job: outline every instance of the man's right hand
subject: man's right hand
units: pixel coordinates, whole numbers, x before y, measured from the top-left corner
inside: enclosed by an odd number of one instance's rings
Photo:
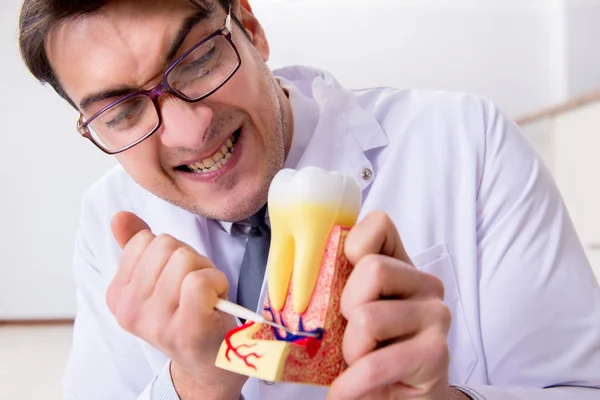
[[[111,225],[114,237],[123,251],[119,268],[107,292],[107,304],[123,329],[146,341],[167,355],[172,361],[172,376],[181,398],[208,398],[238,399],[246,377],[216,368],[214,364],[220,345],[226,333],[236,326],[234,319],[213,309],[218,298],[227,298],[228,282],[224,274],[215,268],[212,262],[199,254],[189,246],[168,235],[155,236],[145,222],[132,213],[122,212],[114,216]]]

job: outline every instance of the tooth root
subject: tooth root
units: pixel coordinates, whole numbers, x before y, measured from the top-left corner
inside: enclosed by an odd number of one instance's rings
[[[301,314],[307,309],[310,302],[320,273],[320,269],[329,236],[334,225],[331,215],[334,209],[326,210],[327,214],[323,213],[321,221],[316,220],[314,213],[311,219],[304,228],[305,232],[298,231],[295,237],[295,254],[293,274],[292,280],[293,284],[292,299],[295,310]]]
[[[350,227],[355,224],[360,209],[361,199],[360,187],[356,181],[340,174],[332,173],[315,168],[307,168],[298,172],[287,170],[280,171],[273,180],[269,194],[269,214],[271,219],[272,241],[268,262],[269,296],[275,310],[279,311],[285,306],[291,278],[293,309],[299,314],[303,314],[310,303],[320,272],[322,260],[331,231],[335,225]]]
[[[272,232],[278,232],[277,235],[272,236],[269,255],[268,272],[267,276],[268,282],[278,282],[278,284],[268,284],[269,296],[273,309],[279,311],[283,309],[286,301],[289,288],[290,279],[292,275],[292,268],[286,267],[294,265],[294,240],[291,232],[286,231],[285,226],[280,228],[277,224],[278,219],[282,217],[276,215],[277,211],[272,212],[269,205],[269,213],[271,221]],[[274,261],[276,265],[271,265],[271,261]]]

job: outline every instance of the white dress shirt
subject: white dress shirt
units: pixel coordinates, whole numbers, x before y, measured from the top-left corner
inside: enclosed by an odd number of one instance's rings
[[[448,339],[451,357],[449,380],[475,399],[500,400],[600,400],[600,291],[558,192],[547,170],[514,124],[487,101],[465,94],[379,88],[348,92],[330,75],[320,70],[292,67],[274,72],[289,93],[294,115],[294,137],[286,167],[300,168],[311,165],[357,177],[364,195],[360,219],[373,210],[385,210],[396,224],[408,254],[419,269],[436,275],[445,283],[445,301],[454,316]],[[206,220],[163,201],[137,186],[120,166],[111,170],[85,194],[74,259],[78,305],[73,344],[64,381],[64,399],[178,399],[169,376],[167,356],[121,329],[107,308],[104,294],[115,273],[121,251],[110,233],[110,219],[117,211],[130,210],[145,220],[156,234],[167,233],[187,243],[212,260],[230,281],[230,300],[234,302],[246,238],[230,224]],[[246,400],[274,400],[325,399],[326,389],[285,383],[270,384],[250,378],[242,391]]]

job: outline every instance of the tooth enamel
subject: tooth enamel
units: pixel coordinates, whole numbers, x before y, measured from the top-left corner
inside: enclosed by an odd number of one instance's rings
[[[188,164],[188,167],[193,170],[197,170],[198,169],[196,165],[194,164]]]
[[[231,153],[227,153],[225,156],[225,159],[228,160],[232,157],[232,154]]]
[[[216,164],[218,162],[224,157],[223,154],[220,152],[219,152],[214,155],[213,156],[212,158]]]
[[[226,143],[226,145],[228,148],[232,148],[233,147],[233,143],[231,139],[228,139]]]
[[[229,151],[229,148],[225,145],[223,145],[221,149],[221,153],[225,156]]]
[[[204,160],[203,161],[204,168],[211,168],[215,163],[215,162],[212,158],[208,158]]]
[[[197,163],[193,165],[195,165],[197,169],[201,169],[200,170],[205,168],[204,164],[200,162]]]
[[[298,171],[284,169],[277,174],[271,183],[268,200],[269,217],[271,222],[272,237],[268,262],[268,279],[269,297],[275,310],[280,311],[284,307],[291,279],[293,283],[292,296],[294,310],[300,314],[305,312],[310,302],[320,270],[322,260],[332,228],[337,225],[351,227],[356,223],[361,205],[361,191],[357,181],[352,178],[338,173],[325,171],[314,167],[309,167]]]

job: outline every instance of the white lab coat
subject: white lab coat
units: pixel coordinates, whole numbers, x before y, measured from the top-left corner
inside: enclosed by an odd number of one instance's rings
[[[342,88],[327,72],[297,67],[276,71],[294,90],[312,100],[318,109],[314,132],[307,136],[295,168],[312,165],[357,177],[361,185],[364,199],[361,217],[374,210],[385,210],[396,224],[408,253],[419,269],[437,275],[445,283],[446,303],[454,316],[448,340],[451,353],[450,382],[466,389],[474,398],[494,400],[600,400],[600,291],[558,192],[547,170],[521,135],[518,128],[489,102],[467,94],[379,89],[350,92]],[[117,211],[132,210],[149,223],[155,233],[168,233],[188,243],[213,260],[227,273],[233,289],[237,284],[238,264],[219,255],[218,247],[228,248],[228,236],[221,225],[198,217],[158,199],[135,184],[119,166],[102,178],[85,196],[74,260],[78,305],[73,347],[64,381],[65,399],[151,399],[153,382],[168,363],[166,356],[120,329],[105,304],[105,291],[117,269],[120,252],[110,233],[109,220]],[[325,389],[286,384],[269,384],[250,378],[243,392],[247,400],[324,399]],[[241,253],[244,245],[237,241],[234,247]]]

